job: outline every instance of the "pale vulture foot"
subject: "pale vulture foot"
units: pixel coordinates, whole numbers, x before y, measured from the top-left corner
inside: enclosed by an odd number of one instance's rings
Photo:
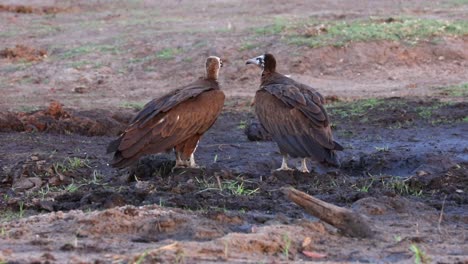
[[[189,164],[189,166],[187,167],[192,168],[201,168],[195,163],[194,154],[192,153],[188,162]]]
[[[302,159],[301,166],[297,169],[303,173],[308,173],[310,172],[308,168],[307,167],[307,161],[306,158]]]
[[[288,167],[287,163],[287,159],[286,156],[283,156],[282,164],[280,168],[275,171],[293,171],[294,169]]]
[[[188,165],[190,165],[188,160],[184,160],[180,159],[180,158],[177,154],[176,157],[176,163],[172,170],[179,168],[186,168],[190,166]]]

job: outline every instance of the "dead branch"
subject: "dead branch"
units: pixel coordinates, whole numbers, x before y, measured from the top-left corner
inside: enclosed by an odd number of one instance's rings
[[[306,212],[335,227],[345,234],[353,237],[370,238],[374,235],[371,225],[364,216],[351,210],[328,203],[297,190],[291,187],[281,189],[285,193],[290,200],[303,208]]]

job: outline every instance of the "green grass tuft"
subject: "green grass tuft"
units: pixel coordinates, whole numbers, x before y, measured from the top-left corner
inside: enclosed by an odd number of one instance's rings
[[[418,264],[429,263],[430,261],[429,257],[427,256],[425,252],[420,249],[417,244],[411,244],[410,249],[413,253],[414,261],[415,264]]]
[[[105,53],[118,54],[118,49],[117,47],[112,45],[94,44],[87,44],[73,48],[67,50],[58,56],[62,59],[68,59],[83,56],[87,54],[94,53]]]
[[[166,48],[161,50],[156,54],[156,58],[167,60],[172,59],[178,54],[182,52],[182,50],[177,48]]]
[[[443,92],[449,96],[458,97],[468,97],[468,83],[462,83],[464,84],[454,85],[442,88]]]
[[[257,43],[248,42],[244,43],[240,46],[239,51],[243,51],[255,49],[255,48],[259,47],[259,44]]]
[[[361,116],[370,110],[383,104],[385,100],[374,98],[364,99],[355,101],[350,103],[348,102],[341,102],[330,105],[327,110],[333,116],[338,116],[342,118]]]
[[[282,18],[276,18],[273,24],[272,25],[268,25],[264,27],[256,28],[254,30],[255,33],[261,35],[276,35],[281,33],[287,28],[288,22],[288,21]]]
[[[128,108],[133,109],[138,111],[142,110],[145,105],[145,103],[141,102],[122,102],[120,106],[124,108]]]
[[[307,21],[289,25],[282,20],[275,21],[275,23],[260,29],[256,29],[257,33],[268,35],[272,35],[283,34],[287,36],[286,41],[290,44],[313,47],[318,47],[331,45],[336,46],[342,46],[352,42],[357,42],[383,40],[405,41],[411,44],[415,44],[420,41],[432,38],[437,36],[452,35],[468,35],[468,21],[448,21],[433,19],[407,18],[389,20],[388,22],[381,19],[373,19],[352,21],[326,22]],[[301,33],[309,28],[314,27],[324,23],[326,30],[316,35],[309,35]]]
[[[65,172],[74,171],[80,168],[86,167],[90,168],[88,159],[83,159],[76,157],[71,158],[69,157],[62,162],[58,162],[54,164],[54,168],[56,171]]]

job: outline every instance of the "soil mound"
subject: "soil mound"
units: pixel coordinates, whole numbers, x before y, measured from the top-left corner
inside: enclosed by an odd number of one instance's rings
[[[41,61],[45,58],[47,57],[47,52],[43,49],[37,49],[29,47],[22,45],[17,45],[13,48],[6,48],[2,50],[0,50],[0,58],[5,58],[10,60],[14,62],[21,61]]]
[[[6,112],[0,113],[0,132],[19,131],[32,131],[64,133],[73,133],[88,136],[102,136],[106,135],[113,136],[117,135],[123,131],[132,116],[130,112],[123,112],[113,113],[107,110],[98,110],[76,111],[72,109],[64,109],[62,105],[54,100],[47,109],[28,113],[22,112],[18,113]]]
[[[61,12],[65,12],[67,9],[51,6],[47,6],[37,7],[22,5],[0,5],[0,12],[9,12],[23,14],[56,14]]]

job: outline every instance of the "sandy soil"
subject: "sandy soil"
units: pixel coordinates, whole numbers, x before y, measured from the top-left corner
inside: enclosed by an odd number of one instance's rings
[[[274,263],[314,261],[319,262],[414,263],[420,254],[423,263],[467,263],[468,197],[468,138],[466,89],[455,92],[445,87],[466,83],[468,74],[468,36],[447,36],[410,45],[394,41],[359,42],[340,47],[311,48],[286,44],[282,35],[258,35],[252,31],[280,20],[292,22],[310,18],[326,21],[351,20],[372,17],[410,16],[422,18],[467,19],[468,6],[459,1],[297,1],[184,1],[61,1],[0,1],[0,196],[0,263]],[[186,83],[203,74],[203,61],[208,54],[218,55],[226,62],[221,73],[221,83],[228,97],[223,114],[201,141],[195,157],[203,169],[171,170],[174,163],[172,155],[154,155],[140,160],[135,178],[109,167],[105,147],[126,125],[141,103]],[[334,170],[314,163],[312,174],[273,172],[280,164],[281,158],[274,143],[268,140],[250,141],[245,134],[256,121],[250,105],[259,81],[259,69],[244,66],[244,60],[267,51],[278,57],[280,71],[317,88],[329,99],[328,110],[333,121],[336,138],[347,148],[341,155],[342,167]],[[279,189],[291,186],[331,203],[353,209],[369,217],[376,234],[373,239],[348,238],[331,226],[309,215],[286,199]]]

